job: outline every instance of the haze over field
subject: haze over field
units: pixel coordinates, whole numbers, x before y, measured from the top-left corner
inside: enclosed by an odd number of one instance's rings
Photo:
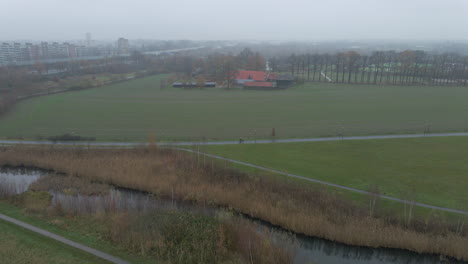
[[[468,0],[31,0],[0,0],[0,263],[109,263],[126,264],[174,263],[254,263],[283,264],[323,263],[383,264],[410,263],[437,264],[441,263],[468,264],[468,92]]]
[[[81,38],[83,32],[91,32],[100,39],[114,39],[123,36],[133,39],[139,38],[154,39],[245,39],[268,40],[326,40],[349,39],[416,39],[439,40],[466,40],[468,35],[468,1],[460,0],[334,0],[324,1],[292,0],[288,1],[272,0],[240,0],[234,1],[202,0],[198,1],[186,0],[163,1],[139,0],[132,1],[116,0],[83,0],[78,2],[55,0],[34,1],[30,0],[1,0],[2,10],[0,25],[10,25],[2,28],[2,39],[8,40],[19,39],[72,39]]]

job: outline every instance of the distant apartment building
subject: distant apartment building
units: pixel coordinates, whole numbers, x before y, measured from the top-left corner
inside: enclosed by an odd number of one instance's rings
[[[124,38],[119,38],[117,42],[117,46],[110,44],[109,45],[93,46],[81,45],[66,42],[62,43],[55,42],[51,43],[47,42],[33,43],[29,42],[25,43],[21,43],[17,42],[11,43],[6,42],[0,43],[0,65],[24,65],[33,64],[39,62],[54,62],[59,60],[64,61],[71,59],[75,60],[81,58],[86,59],[112,56],[119,55],[125,55],[129,53],[129,40]]]
[[[91,47],[92,43],[92,38],[91,33],[87,32],[89,33],[86,33],[86,38],[85,42],[86,40],[86,45],[87,47]]]
[[[75,47],[76,53],[76,57],[85,57],[90,56],[89,48],[88,48],[84,46],[77,46]]]
[[[119,38],[117,41],[117,53],[120,54],[125,54],[129,53],[129,40],[124,38]]]
[[[21,59],[22,52],[21,51],[21,43],[15,42],[16,43],[13,43],[12,53],[11,51],[13,61],[20,61]]]
[[[2,43],[0,47],[0,63],[4,62],[4,64],[7,64],[10,60],[10,44],[8,43]]]

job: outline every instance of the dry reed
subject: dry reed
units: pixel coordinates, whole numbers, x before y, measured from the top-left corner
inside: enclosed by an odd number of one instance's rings
[[[158,195],[228,207],[253,217],[261,219],[295,232],[341,242],[352,245],[408,249],[420,253],[440,254],[463,260],[468,260],[468,239],[466,230],[458,230],[446,223],[414,220],[412,224],[408,226],[393,218],[375,216],[371,217],[366,209],[358,207],[337,196],[303,187],[264,177],[249,175],[233,170],[221,168],[212,163],[207,163],[185,153],[164,149],[149,148],[133,149],[77,149],[50,147],[13,147],[0,149],[0,165],[21,166],[31,166],[53,170],[93,181],[97,181],[121,187],[150,192]]]

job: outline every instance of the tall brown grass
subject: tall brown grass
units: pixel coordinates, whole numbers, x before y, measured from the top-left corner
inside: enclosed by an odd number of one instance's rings
[[[71,149],[52,147],[17,147],[0,149],[0,165],[25,166],[33,166],[58,171],[74,176],[127,188],[150,192],[158,195],[228,207],[251,216],[295,232],[341,242],[352,245],[406,249],[420,253],[440,254],[468,261],[468,232],[442,222],[428,219],[420,220],[414,219],[409,225],[389,216],[370,216],[368,209],[361,208],[335,195],[331,195],[325,192],[291,184],[265,177],[250,175],[233,170],[219,167],[212,163],[207,163],[185,153],[164,149]]]

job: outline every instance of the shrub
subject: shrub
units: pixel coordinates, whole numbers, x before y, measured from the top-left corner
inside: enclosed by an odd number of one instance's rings
[[[48,208],[51,203],[52,199],[52,195],[47,192],[43,191],[36,192],[32,191],[28,191],[21,194],[17,197],[16,201],[20,203],[20,205],[34,212],[38,212],[43,211]]]

